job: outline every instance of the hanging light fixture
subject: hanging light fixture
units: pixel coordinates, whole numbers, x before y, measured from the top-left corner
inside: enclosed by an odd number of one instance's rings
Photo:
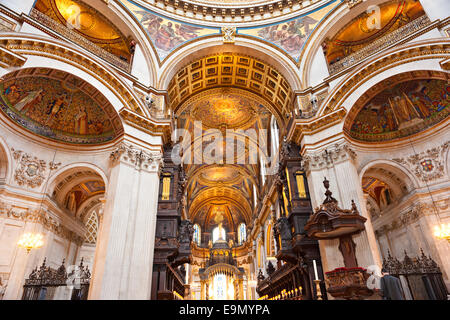
[[[31,233],[26,233],[22,235],[22,236],[18,242],[18,246],[27,250],[27,254],[28,253],[33,249],[37,249],[42,247],[44,243],[43,240],[43,235],[39,233],[33,233],[29,232]]]
[[[30,232],[28,232],[23,234],[17,243],[18,246],[27,250],[27,254],[33,249],[38,249],[42,247],[44,243],[44,236],[40,233]],[[43,191],[43,198],[44,198],[47,187],[48,180],[49,180],[52,169],[52,164],[54,163],[57,151],[55,149],[55,151],[52,162],[50,162],[49,174],[48,175]],[[39,208],[38,215],[41,212],[43,199],[42,200]]]
[[[434,230],[434,234],[436,238],[447,240],[450,244],[450,223],[448,224],[440,224],[439,226],[435,226]]]

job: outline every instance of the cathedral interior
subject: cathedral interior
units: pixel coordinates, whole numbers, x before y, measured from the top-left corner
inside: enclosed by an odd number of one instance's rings
[[[0,0],[0,300],[378,300],[381,269],[399,277],[405,300],[447,300],[450,283],[450,1],[443,0]]]

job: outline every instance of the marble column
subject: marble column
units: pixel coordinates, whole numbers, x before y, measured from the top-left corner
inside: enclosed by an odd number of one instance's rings
[[[359,266],[366,268],[371,265],[377,265],[381,267],[382,262],[370,217],[366,209],[365,200],[355,161],[357,155],[347,144],[343,143],[327,147],[322,151],[310,154],[306,153],[305,158],[308,170],[308,181],[310,188],[311,197],[314,208],[323,202],[325,189],[322,184],[325,176],[330,182],[330,189],[333,193],[333,197],[337,199],[342,209],[351,209],[351,200],[354,200],[361,215],[367,219],[365,226],[365,231],[353,237],[353,239],[356,244],[356,257]],[[342,257],[338,249],[339,240],[328,240],[326,241],[319,241],[325,272],[344,265]]]
[[[161,154],[142,149],[122,142],[111,154],[111,162],[110,175],[97,246],[89,295],[89,299],[150,299],[157,207],[159,187],[159,170],[161,163]]]

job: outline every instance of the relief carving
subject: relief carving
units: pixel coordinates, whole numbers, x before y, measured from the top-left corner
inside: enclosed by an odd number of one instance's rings
[[[33,188],[41,186],[45,179],[44,175],[46,171],[47,167],[47,161],[41,160],[36,157],[19,150],[12,148],[13,158],[19,162],[17,166],[14,174],[14,178],[19,185],[25,185],[29,187]],[[62,164],[51,161],[49,164],[49,170],[55,170]]]

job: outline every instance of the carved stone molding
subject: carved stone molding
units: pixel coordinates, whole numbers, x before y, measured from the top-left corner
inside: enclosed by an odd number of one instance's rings
[[[235,42],[236,28],[237,27],[233,27],[227,26],[226,27],[222,27],[223,41],[223,43],[233,43]]]
[[[427,150],[418,154],[411,155],[405,158],[398,158],[392,159],[395,161],[405,166],[411,170],[421,181],[425,182],[429,182],[443,177],[444,173],[446,153],[450,146],[450,141],[448,141],[440,146],[433,148]]]
[[[25,222],[29,222],[41,224],[45,229],[61,237],[76,243],[81,246],[84,241],[84,237],[77,234],[63,225],[52,217],[44,210],[31,208],[21,209],[13,207],[13,205],[2,201],[0,201],[0,217],[4,216],[11,219],[20,220]]]
[[[328,148],[315,153],[311,153],[304,155],[303,159],[304,163],[303,162],[304,166],[307,171],[316,170],[321,170],[326,168],[331,167],[338,163],[349,160],[355,160],[357,156],[356,152],[347,144],[337,144],[332,148]]]
[[[436,214],[436,209],[434,205],[430,203],[417,203],[404,212],[400,214],[390,222],[382,226],[375,231],[375,233],[378,237],[387,233],[394,230],[406,227],[416,222],[421,218],[427,216]],[[444,199],[438,202],[438,206],[447,206],[450,201],[449,199]]]
[[[163,165],[162,154],[160,153],[151,153],[124,143],[122,143],[117,146],[115,150],[111,152],[110,157],[111,161],[114,163],[118,161],[122,161],[131,165],[135,167],[135,169],[140,170],[142,169],[150,171],[159,172],[162,165]]]
[[[347,4],[350,9],[354,7],[360,3],[362,3],[362,0],[346,0],[346,2]]]
[[[45,160],[41,160],[36,157],[19,150],[12,149],[14,159],[18,161],[18,163],[14,174],[14,178],[19,185],[25,185],[32,188],[39,187],[43,183],[45,179],[44,175],[47,169],[47,164]],[[49,170],[55,170],[62,164],[51,161],[49,164]]]

